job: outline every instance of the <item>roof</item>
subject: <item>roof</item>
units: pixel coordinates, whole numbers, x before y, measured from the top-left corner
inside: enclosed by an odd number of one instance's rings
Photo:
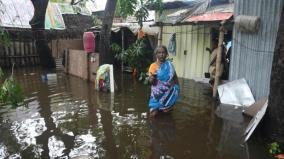
[[[195,5],[195,1],[197,0],[163,0],[162,7],[164,9],[174,9],[187,7],[191,7]],[[150,10],[155,10],[155,6],[152,6],[150,5],[146,7]]]
[[[79,35],[83,35],[83,32],[88,28],[89,28],[94,25],[92,17],[90,16],[78,14],[64,14],[63,17],[65,22],[66,28],[65,30],[71,32],[76,32],[81,34]]]
[[[50,40],[50,39],[67,38],[82,38],[84,31],[88,28],[94,25],[93,22],[92,17],[90,16],[78,14],[62,14],[65,23],[66,29],[61,30],[49,29],[44,30],[46,38]],[[26,39],[33,39],[34,35],[31,29],[29,28],[19,28],[5,27],[5,30],[8,31],[10,37],[13,39],[21,38]]]
[[[233,16],[233,12],[234,4],[232,3],[225,4],[219,5],[212,5],[210,0],[206,0],[205,1],[198,3],[193,7],[189,8],[183,8],[167,14],[162,14],[158,20],[156,21],[165,24],[170,24],[172,25],[189,23],[208,22],[213,22],[225,20],[229,19]]]
[[[28,0],[19,0],[15,1],[11,0],[1,0],[0,3],[0,26],[7,27],[15,27],[26,28],[30,28],[29,21],[32,18],[34,10],[33,7],[32,2]]]
[[[1,16],[0,22],[0,26],[6,27],[19,28],[31,28],[29,22],[32,18],[33,16],[34,8],[31,1],[29,0],[4,0],[0,1],[2,2],[0,6],[0,18]],[[57,5],[53,3],[49,3],[46,11],[45,26],[46,29],[65,29],[65,25],[59,9]]]
[[[220,21],[230,19],[233,15],[233,13],[229,12],[218,12],[214,13],[205,13],[200,15],[189,17],[186,19],[182,21],[185,22],[198,22],[203,21],[201,22],[210,21]]]
[[[188,8],[194,7],[197,4],[202,3],[208,0],[163,0],[162,7],[165,10],[171,9]],[[233,0],[210,0],[211,5],[218,5],[228,3]],[[150,10],[155,10],[155,7],[150,5],[146,7]]]
[[[140,27],[138,24],[139,23],[113,23],[111,31],[112,30],[113,32],[117,32],[119,31],[123,28],[128,28],[133,34],[137,34],[138,31]],[[145,34],[150,35],[158,35],[159,31],[159,28],[157,27],[152,27],[150,26],[154,24],[154,22],[143,22],[143,25],[142,30]],[[100,32],[100,27],[98,26],[94,26],[87,30],[91,30],[95,32]]]
[[[138,34],[137,33],[140,27],[138,24],[139,23],[114,23],[113,22],[112,31],[116,31],[121,29],[120,28],[126,27],[130,29],[134,34]],[[155,23],[153,22],[143,22],[143,24],[142,31],[148,35],[158,35],[159,31],[159,28],[157,27],[150,27],[150,26]]]
[[[227,4],[219,5],[211,7],[208,7],[208,8],[204,13],[195,15],[191,15],[183,20],[182,22],[202,22],[219,21],[226,20],[230,19],[233,15],[233,12],[234,4],[230,3],[232,4]]]
[[[32,18],[33,16],[34,8],[31,1],[29,0],[1,0],[0,9],[0,26],[14,28],[31,28],[29,22]],[[61,30],[65,29],[65,24],[63,19],[62,14],[77,14],[78,12],[83,15],[91,15],[86,9],[78,6],[72,6],[68,4],[64,3],[48,3],[48,5],[46,11],[45,25],[45,29],[54,29]]]
[[[171,13],[166,13],[166,11],[163,12],[161,16],[157,19],[157,22],[160,22],[168,24],[175,24],[179,22],[185,18],[190,12],[193,9],[191,8],[187,8],[185,9],[180,9]]]
[[[162,7],[164,8],[162,9],[171,9],[182,8],[186,7],[188,8],[192,7],[196,4],[198,0],[173,0],[165,2],[164,2]]]

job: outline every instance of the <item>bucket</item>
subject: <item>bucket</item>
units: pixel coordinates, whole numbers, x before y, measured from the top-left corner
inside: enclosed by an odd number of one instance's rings
[[[83,41],[84,49],[86,53],[91,53],[95,51],[95,36],[93,32],[84,32],[83,37]]]

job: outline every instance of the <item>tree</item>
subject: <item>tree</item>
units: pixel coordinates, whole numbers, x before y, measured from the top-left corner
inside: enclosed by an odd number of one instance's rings
[[[270,90],[268,109],[266,117],[265,128],[266,132],[268,132],[267,136],[272,139],[278,142],[283,143],[284,143],[284,117],[283,119],[284,111],[284,97],[283,99],[284,86],[284,42],[283,44],[284,38],[284,6],[282,10],[282,15],[281,15],[279,28],[276,41],[276,45],[273,59],[271,75]]]
[[[112,63],[112,56],[110,50],[110,43],[111,29],[115,12],[115,11],[117,0],[107,0],[106,4],[103,18],[102,23],[102,27],[100,33],[100,41],[99,45],[100,59],[100,64]]]
[[[48,68],[54,67],[55,63],[51,55],[51,51],[48,46],[44,34],[45,14],[48,3],[49,0],[31,0],[33,4],[34,8],[34,15],[30,23],[31,27],[34,32],[36,40],[36,47],[40,57],[41,65]],[[111,29],[114,16],[116,8],[117,0],[107,0],[102,24],[102,28],[100,34],[100,42],[99,46],[100,58],[100,63],[103,64],[112,62],[112,56],[110,50],[110,43]],[[119,0],[120,13],[125,17],[128,15],[135,15],[141,26],[143,21],[147,18],[148,14],[146,7],[147,5],[151,5],[157,8],[161,9],[162,0]],[[83,3],[87,0],[72,0],[71,4]],[[138,3],[140,8],[136,9]]]
[[[45,29],[45,19],[46,11],[48,4],[49,0],[31,0],[32,3],[34,7],[34,15],[32,19],[30,20],[30,24],[34,35],[36,47],[36,49],[39,55],[41,66],[43,66],[45,68],[53,68],[55,67],[55,63],[51,53],[51,49],[48,46],[44,31]],[[79,1],[72,0],[71,3],[71,5],[75,5],[79,3],[84,3],[84,0],[77,0]],[[66,2],[66,0],[50,0],[53,2]]]
[[[134,15],[137,19],[138,23],[142,28],[143,24],[143,20],[144,22],[147,18],[149,14],[147,9],[145,8],[148,6],[152,6],[157,10],[162,10],[162,0],[107,0],[104,15],[102,27],[100,35],[100,50],[99,48],[100,56],[100,64],[110,63],[112,62],[112,58],[110,46],[110,40],[111,30],[113,19],[115,13],[125,18],[130,15]]]
[[[117,11],[117,14],[125,18],[130,15],[134,15],[138,23],[142,28],[143,24],[143,21],[146,21],[147,17],[148,19],[149,13],[147,7],[150,7],[154,9],[155,10],[159,11],[160,14],[162,11],[162,0],[119,0],[116,7]]]
[[[33,18],[29,21],[30,24],[34,35],[36,47],[37,52],[39,55],[41,66],[43,66],[45,68],[53,68],[55,67],[55,63],[53,57],[52,57],[50,48],[48,47],[47,40],[46,40],[44,32],[45,28],[45,17],[46,9],[48,4],[48,0],[31,0],[34,7],[34,14]]]

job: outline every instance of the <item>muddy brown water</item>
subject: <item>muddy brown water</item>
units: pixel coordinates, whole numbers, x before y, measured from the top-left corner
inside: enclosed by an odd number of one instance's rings
[[[150,87],[142,84],[126,74],[121,76],[117,72],[115,78],[118,89],[114,94],[108,93],[99,93],[94,90],[94,85],[79,78],[56,71],[56,76],[50,76],[48,80],[42,80],[43,70],[36,68],[20,69],[15,71],[15,76],[24,88],[27,105],[14,108],[8,105],[1,106],[0,113],[0,158],[96,158],[119,159],[137,158],[142,159],[154,158],[165,159],[257,159],[267,158],[266,147],[254,137],[246,144],[242,143],[243,138],[242,134],[245,128],[246,120],[241,114],[239,109],[230,109],[226,107],[217,107],[214,100],[209,96],[210,90],[209,85],[188,80],[180,79],[181,89],[181,97],[174,110],[169,114],[160,114],[154,119],[149,119],[147,103],[150,92]]]

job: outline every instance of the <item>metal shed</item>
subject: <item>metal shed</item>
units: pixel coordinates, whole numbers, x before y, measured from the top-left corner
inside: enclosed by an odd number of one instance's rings
[[[273,56],[275,45],[278,28],[283,4],[283,0],[269,0],[271,1],[263,0],[235,0],[234,16],[243,15],[259,16],[261,22],[259,31],[255,33],[248,33],[242,32],[238,30],[234,27],[232,47],[232,50],[229,80],[233,80],[242,78],[246,79],[256,100],[260,99],[260,98],[269,94],[269,88],[271,71]]]

